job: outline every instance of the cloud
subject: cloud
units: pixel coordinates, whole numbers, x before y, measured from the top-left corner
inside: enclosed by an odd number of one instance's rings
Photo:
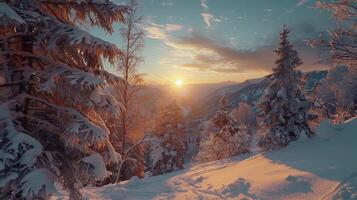
[[[193,70],[202,71],[210,71],[226,73],[235,73],[258,70],[266,70],[266,64],[258,64],[254,61],[265,58],[266,60],[273,55],[271,49],[265,48],[255,51],[247,51],[237,50],[227,44],[225,45],[217,41],[198,35],[193,35],[189,37],[184,37],[170,43],[168,45],[178,52],[182,51],[189,52],[193,55],[191,60],[187,60],[189,61],[175,66]],[[181,54],[175,54],[178,56]]]
[[[294,12],[296,10],[292,9],[289,9],[285,11],[284,14],[290,14]]]
[[[296,6],[298,7],[303,5],[307,3],[309,1],[307,0],[299,0],[299,1]]]
[[[211,13],[209,12],[209,8],[207,4],[207,0],[201,0],[200,3],[201,6],[203,10],[204,11],[200,13],[202,17],[205,24],[206,24],[207,28],[211,27],[211,25],[215,22],[221,22],[221,20],[217,18]]]
[[[162,2],[162,6],[173,6],[174,5],[173,1],[170,1],[166,2]]]
[[[262,37],[262,41],[270,41],[269,43],[247,50],[234,46],[234,42],[235,38],[229,38],[227,41],[209,38],[197,33],[191,28],[185,27],[179,24],[157,24],[151,21],[144,27],[147,33],[147,37],[154,39],[160,40],[164,45],[167,55],[157,62],[163,66],[179,68],[188,70],[209,72],[224,73],[269,73],[275,65],[276,55],[272,52],[279,44],[278,37],[278,32],[273,40],[267,36]],[[300,57],[304,60],[304,64],[300,69],[307,70],[317,69],[316,64],[317,59],[316,51],[312,49],[300,39],[294,39],[291,37],[290,41],[300,53]],[[318,31],[308,22],[303,22],[293,27],[294,33],[298,33],[299,38],[305,35],[318,34]],[[174,38],[171,34],[177,31],[186,31],[189,35],[185,37],[178,37]],[[212,18],[211,16],[207,22],[210,25]]]
[[[204,21],[208,28],[212,26],[211,25],[215,22],[221,22],[221,20],[217,18],[213,17],[215,16],[210,13],[207,13],[203,12],[205,13],[201,13],[201,17],[202,16]]]
[[[209,27],[211,26],[211,22],[215,21],[214,20],[214,16],[212,14],[208,13],[201,13],[201,17],[202,16],[204,21],[208,28]]]
[[[169,32],[176,31],[178,31],[182,29],[184,27],[182,25],[176,24],[166,24],[165,26],[165,30]]]
[[[147,37],[154,39],[167,39],[168,36],[164,29],[161,29],[163,28],[156,26],[152,25],[150,26],[144,27],[144,29],[146,32]]]
[[[165,44],[171,48],[169,56],[161,60],[160,64],[191,70],[198,71],[225,73],[231,73],[262,72],[269,73],[275,65],[274,63],[277,58],[273,51],[278,45],[277,39],[270,44],[264,46],[258,47],[254,50],[250,51],[237,49],[224,42],[211,39],[200,35],[194,34],[188,37],[182,37],[175,40],[168,40]],[[311,70],[315,68],[314,64],[316,60],[315,52],[311,49],[301,40],[294,40],[296,41],[291,41],[299,52],[305,63],[302,67],[303,70]]]
[[[154,39],[166,40],[169,36],[169,33],[176,31],[182,30],[183,28],[183,26],[179,24],[168,24],[162,25],[151,22],[150,22],[145,26],[142,28],[147,32],[147,37]]]
[[[207,0],[201,0],[200,3],[201,7],[205,10],[208,10],[209,9],[207,4]]]

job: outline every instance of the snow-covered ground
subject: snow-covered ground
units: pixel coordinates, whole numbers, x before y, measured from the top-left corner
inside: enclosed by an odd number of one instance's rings
[[[324,199],[357,199],[357,118],[342,125],[331,125],[325,120],[318,130],[318,136],[311,139],[303,139],[293,143],[285,148],[247,157],[236,157],[232,159],[188,166],[184,170],[159,176],[152,177],[141,180],[134,178],[128,181],[114,185],[109,185],[99,188],[86,188],[83,192],[85,197],[89,199],[136,199],[140,200],[151,199],[268,199],[283,199],[307,199],[311,200]],[[55,199],[62,199],[60,196]]]

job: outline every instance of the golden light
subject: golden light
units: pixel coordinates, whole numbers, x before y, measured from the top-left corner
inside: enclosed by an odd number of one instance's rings
[[[182,81],[180,80],[176,80],[175,82],[176,86],[181,86],[182,85]]]

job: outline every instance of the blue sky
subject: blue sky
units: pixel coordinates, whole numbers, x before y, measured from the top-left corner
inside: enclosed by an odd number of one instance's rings
[[[278,45],[278,34],[284,24],[291,28],[290,40],[296,47],[305,63],[300,69],[307,70],[324,68],[316,63],[317,59],[316,52],[305,45],[304,40],[315,37],[321,32],[333,27],[333,23],[327,14],[313,7],[315,0],[141,0],[142,8],[140,12],[145,18],[144,28],[146,33],[145,46],[143,50],[144,62],[138,71],[147,74],[147,79],[162,83],[166,83],[181,79],[186,83],[232,81],[240,82],[250,78],[260,77],[269,73],[274,65],[275,56],[272,52]],[[119,33],[109,36],[98,30],[93,30],[93,34],[120,46]]]

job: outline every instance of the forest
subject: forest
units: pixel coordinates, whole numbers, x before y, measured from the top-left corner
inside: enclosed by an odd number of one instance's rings
[[[41,199],[243,199],[357,199],[357,59],[357,0],[314,1],[294,1],[293,6],[300,7],[307,2],[313,6],[306,8],[326,15],[326,23],[331,27],[298,42],[296,38],[301,32],[289,23],[278,23],[279,29],[272,33],[272,46],[264,46],[264,53],[256,53],[252,50],[241,52],[209,37],[199,36],[201,32],[211,33],[214,27],[225,22],[224,17],[213,16],[213,1],[197,0],[197,5],[202,11],[198,17],[204,25],[200,31],[188,30],[191,36],[173,38],[169,33],[183,30],[181,25],[170,24],[162,25],[152,20],[157,8],[144,9],[150,1],[129,0],[125,1],[105,0],[0,0],[0,199],[36,200]],[[166,55],[162,62],[175,62],[174,70],[186,70],[186,78],[178,71],[169,72],[158,66],[160,52],[175,51],[170,60]],[[245,68],[235,63],[242,64],[255,75],[242,79],[236,70]],[[198,76],[199,72],[213,81],[190,82],[188,78]],[[170,8],[180,3],[192,7],[189,2],[163,1],[159,4]],[[311,50],[317,52],[315,65],[309,66]],[[269,69],[255,67],[260,59]],[[252,35],[248,28],[237,31],[237,37],[243,32]],[[251,1],[257,8],[263,2]],[[157,47],[151,47],[157,41],[163,42]],[[246,2],[236,1],[235,8]],[[272,2],[277,8],[282,1]],[[265,39],[259,39],[257,43],[263,43]],[[265,13],[275,12],[268,9]]]

